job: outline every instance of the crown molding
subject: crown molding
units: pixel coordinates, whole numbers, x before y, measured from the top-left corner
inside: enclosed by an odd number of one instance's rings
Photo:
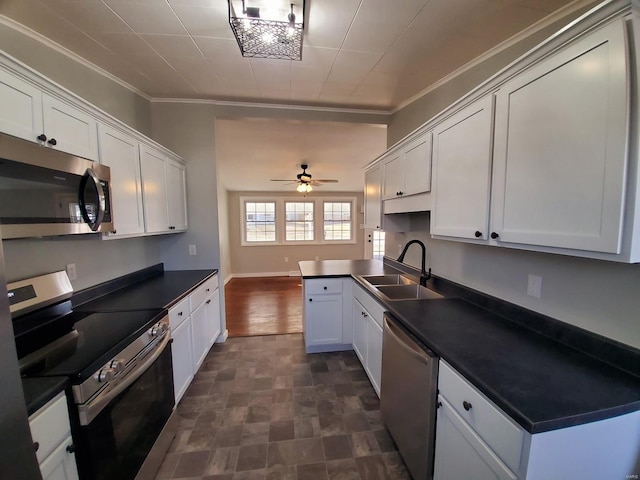
[[[533,34],[549,26],[570,14],[593,3],[593,0],[575,0],[523,30],[475,58],[408,99],[402,102],[397,106],[390,110],[391,116],[422,97],[442,86],[461,74],[482,63],[497,54],[513,46]]]

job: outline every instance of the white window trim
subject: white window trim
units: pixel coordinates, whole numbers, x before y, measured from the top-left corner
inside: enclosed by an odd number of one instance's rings
[[[301,198],[293,196],[263,195],[265,196],[243,196],[239,197],[240,204],[241,246],[260,246],[307,245],[323,245],[356,244],[358,232],[357,215],[357,198],[352,196],[339,196],[305,197]],[[246,242],[246,217],[245,202],[275,202],[276,228],[276,240],[272,242]],[[314,202],[314,240],[302,241],[285,241],[285,231],[286,225],[285,202]],[[351,240],[324,240],[323,228],[324,224],[324,211],[323,202],[351,202]]]

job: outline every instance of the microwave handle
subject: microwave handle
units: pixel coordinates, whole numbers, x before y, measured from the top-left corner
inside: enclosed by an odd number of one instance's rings
[[[79,203],[82,216],[86,224],[88,224],[92,231],[97,231],[102,223],[104,216],[106,205],[106,201],[104,191],[96,174],[91,168],[88,168],[82,178],[80,182]],[[86,200],[84,196],[85,188],[88,181],[92,182],[98,194],[98,210],[95,221],[93,221],[89,218],[86,206]]]

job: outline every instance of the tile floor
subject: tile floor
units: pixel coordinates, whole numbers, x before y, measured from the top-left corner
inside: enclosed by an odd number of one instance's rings
[[[229,338],[225,344],[215,344],[177,408],[180,420],[179,430],[155,480],[181,479],[196,480],[407,480],[411,479],[380,417],[379,400],[354,352],[341,352],[306,355],[301,334]]]

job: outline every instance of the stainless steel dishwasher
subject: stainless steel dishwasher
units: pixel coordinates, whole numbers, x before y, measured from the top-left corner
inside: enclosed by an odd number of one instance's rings
[[[410,473],[414,480],[431,480],[433,472],[437,391],[438,358],[434,353],[419,345],[398,326],[398,321],[389,314],[384,314],[381,392],[381,411],[383,420],[393,439]]]

